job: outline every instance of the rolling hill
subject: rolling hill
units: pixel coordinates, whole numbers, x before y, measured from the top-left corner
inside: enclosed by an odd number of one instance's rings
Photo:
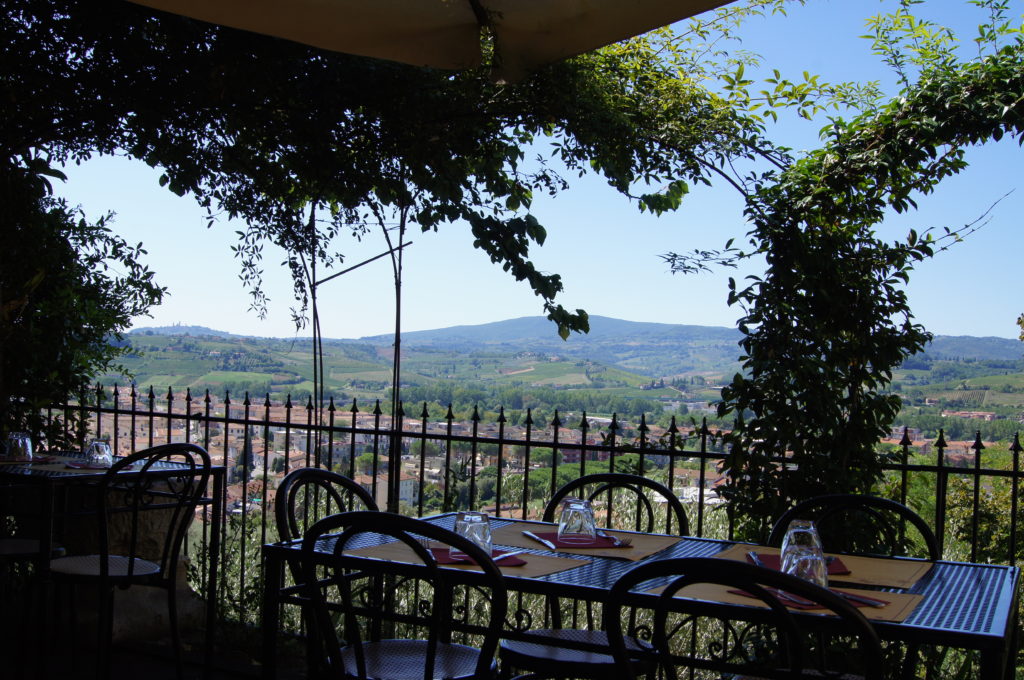
[[[402,387],[428,387],[446,382],[495,390],[533,388],[601,390],[626,396],[671,399],[714,399],[714,388],[739,370],[739,331],[731,328],[635,322],[597,316],[591,318],[591,333],[560,340],[552,323],[542,317],[526,317],[485,324],[403,333]],[[312,390],[312,344],[309,338],[258,338],[242,336],[197,326],[135,329],[125,337],[132,350],[123,363],[140,386],[185,388],[299,394]],[[954,381],[941,389],[951,389],[964,380],[978,380],[993,374],[999,386],[1014,382],[1024,346],[1016,340],[962,336],[937,336],[924,354],[911,358],[897,378],[916,388],[942,381]],[[390,384],[393,338],[388,335],[325,341],[325,388],[335,393],[362,399],[380,397]],[[103,382],[126,382],[124,377],[108,375]],[[708,386],[703,392],[693,386]]]

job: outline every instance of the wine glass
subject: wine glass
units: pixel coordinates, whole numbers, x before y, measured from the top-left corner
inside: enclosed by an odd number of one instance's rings
[[[8,435],[6,446],[6,459],[14,461],[31,461],[33,456],[32,440],[29,434],[22,432],[13,432]]]
[[[111,466],[113,462],[113,455],[110,446],[106,441],[100,440],[91,441],[86,450],[86,462],[89,467],[94,467],[98,468]]]
[[[492,551],[492,536],[488,517],[486,513],[474,511],[464,511],[458,513],[455,523],[455,533],[468,539],[481,548],[486,554],[490,555]],[[451,559],[464,559],[466,556],[464,552],[450,545],[449,552]]]
[[[822,548],[821,540],[813,521],[796,519],[789,524],[783,540],[781,552],[781,571],[794,575],[823,587],[828,587],[827,567]]]
[[[566,498],[562,504],[557,536],[560,543],[566,544],[587,545],[595,543],[596,535],[596,524],[592,507],[589,501],[576,498]]]

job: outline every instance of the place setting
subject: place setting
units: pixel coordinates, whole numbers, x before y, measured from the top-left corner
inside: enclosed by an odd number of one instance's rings
[[[0,464],[31,466],[37,470],[55,472],[91,472],[108,469],[114,464],[115,460],[110,444],[102,439],[93,439],[83,451],[63,451],[52,453],[41,453],[34,450],[31,438],[27,433],[9,433],[0,456]],[[130,470],[134,468],[130,466],[124,470]]]
[[[108,469],[113,465],[114,459],[110,445],[105,441],[96,439],[90,442],[80,458],[73,458],[65,462],[65,466],[70,469],[79,470],[103,470]]]
[[[678,542],[679,537],[602,529],[598,527],[592,505],[587,499],[567,498],[562,502],[558,524],[510,521],[495,530],[495,540],[503,544],[527,548],[543,547],[551,551],[617,558],[636,561],[660,551]]]
[[[880,582],[867,580],[868,574],[862,574],[857,581],[851,568],[846,563],[856,556],[825,555],[820,539],[813,521],[796,519],[792,521],[787,529],[781,549],[775,549],[739,544],[722,551],[716,557],[741,561],[792,575],[825,588],[844,599],[853,606],[862,609],[865,616],[873,620],[902,621],[911,613],[921,599],[921,595],[835,587],[829,580],[836,576],[838,581],[878,587],[892,587]],[[688,596],[718,601],[767,606],[748,593],[715,585],[702,584],[684,590]],[[802,610],[822,609],[818,604],[787,592],[779,591],[774,593],[788,608]],[[898,580],[902,583],[906,580],[901,576],[897,579],[880,579],[886,581]],[[869,574],[873,575],[879,570],[872,570]],[[883,560],[866,558],[878,562]],[[885,560],[891,564],[896,560]]]
[[[469,539],[490,555],[504,574],[528,577],[540,576],[555,573],[587,564],[588,560],[549,556],[532,552],[525,547],[495,548],[495,538],[491,528],[490,519],[486,513],[474,511],[463,511],[456,514],[454,529],[456,533]],[[410,547],[399,541],[390,541],[381,544],[343,551],[347,555],[359,555],[381,559],[406,562],[415,561]],[[437,564],[456,569],[479,570],[475,562],[465,553],[453,547],[435,545],[428,541],[423,544],[431,553]]]
[[[34,455],[31,437],[28,433],[20,432],[10,432],[5,441],[0,442],[0,464],[23,465],[41,461],[41,456]]]
[[[928,561],[890,558],[878,558],[855,555],[824,554],[826,573],[830,579],[840,583],[907,590],[915,584],[931,570],[932,564]],[[782,570],[782,551],[778,548],[740,544],[736,544],[718,553],[715,557],[747,562],[777,570]]]

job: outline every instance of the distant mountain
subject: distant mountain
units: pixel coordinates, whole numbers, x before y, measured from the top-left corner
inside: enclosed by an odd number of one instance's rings
[[[996,337],[952,336],[936,336],[930,345],[926,348],[925,357],[937,360],[973,359],[980,360],[1005,360],[1016,361],[1024,357],[1024,343],[1018,340]]]
[[[565,342],[558,336],[556,325],[545,317],[533,316],[475,325],[465,325],[432,330],[405,332],[402,336],[403,344],[427,345],[450,344],[462,342],[490,345],[523,342],[538,343],[561,347],[595,342],[620,341],[654,341],[679,340],[738,341],[741,336],[736,329],[717,327],[629,321],[600,316],[590,316],[590,332],[586,334],[573,334]],[[391,334],[359,338],[363,342],[390,344],[393,340]]]
[[[508,354],[532,353],[599,362],[644,375],[661,377],[687,373],[730,374],[739,368],[739,341],[742,336],[736,328],[628,321],[600,316],[590,316],[590,334],[573,334],[565,342],[558,337],[555,325],[544,317],[534,316],[476,325],[466,325],[403,333],[402,341],[404,349],[467,353],[486,351]],[[1024,355],[1024,343],[1006,338],[938,335],[927,348],[923,359],[1020,360]],[[134,329],[129,336],[152,335],[235,338],[247,337],[201,326],[175,325],[160,327]],[[331,345],[372,345],[382,352],[393,344],[392,335],[363,336],[357,340],[327,340]]]
[[[730,373],[738,369],[740,332],[730,328],[627,321],[601,316],[591,316],[589,334],[574,334],[564,341],[557,335],[555,324],[543,317],[526,317],[478,325],[402,333],[402,345],[408,349],[443,349],[467,352],[485,350],[508,353],[533,352],[600,362],[649,376],[664,377],[687,373]],[[360,342],[389,346],[394,341],[390,334],[360,338]]]
[[[132,329],[126,335],[148,335],[181,336],[185,335],[194,336],[205,336],[231,338],[247,337],[227,332],[215,330],[203,326],[179,325],[156,327],[145,327]]]

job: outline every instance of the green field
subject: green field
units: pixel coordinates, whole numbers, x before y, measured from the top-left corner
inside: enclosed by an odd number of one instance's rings
[[[274,374],[253,372],[229,371],[212,371],[200,377],[200,381],[218,384],[246,381],[272,382],[274,378]]]
[[[123,362],[138,384],[161,391],[169,387],[198,389],[269,392],[274,399],[303,397],[313,392],[313,356],[309,341],[132,334],[133,352]],[[486,390],[525,392],[531,389],[582,390],[620,399],[681,399],[679,390],[670,388],[642,389],[650,386],[653,378],[599,362],[562,357],[557,352],[464,351],[430,348],[403,351],[402,382],[406,387],[424,387],[440,382],[475,390],[472,401],[488,399]],[[346,406],[353,398],[363,405],[386,397],[391,383],[392,348],[332,341],[325,344],[324,389]],[[115,377],[107,376],[104,384],[113,384]],[[124,385],[126,378],[115,380]]]
[[[632,339],[602,344],[595,356],[573,355],[561,344],[511,343],[501,349],[485,344],[406,346],[402,356],[403,393],[426,396],[426,400],[443,404],[450,400],[484,404],[493,409],[502,402],[533,403],[519,395],[535,390],[553,407],[563,394],[587,393],[601,397],[587,402],[596,405],[603,399],[673,402],[714,402],[721,397],[716,386],[730,379],[737,365],[734,354],[726,358],[722,345],[676,345]],[[132,352],[122,360],[140,388],[166,392],[167,387],[220,390],[270,391],[272,398],[307,396],[313,389],[313,354],[310,339],[282,339],[146,334],[129,334]],[[907,404],[921,408],[995,411],[1003,418],[1016,417],[1024,407],[1024,361],[971,359],[938,360],[916,357],[906,368],[895,371],[893,388]],[[364,403],[387,396],[391,382],[392,354],[391,345],[325,340],[324,389],[339,401]],[[664,374],[645,374],[630,369],[640,356]],[[113,373],[99,378],[104,385],[127,384],[130,379]]]

